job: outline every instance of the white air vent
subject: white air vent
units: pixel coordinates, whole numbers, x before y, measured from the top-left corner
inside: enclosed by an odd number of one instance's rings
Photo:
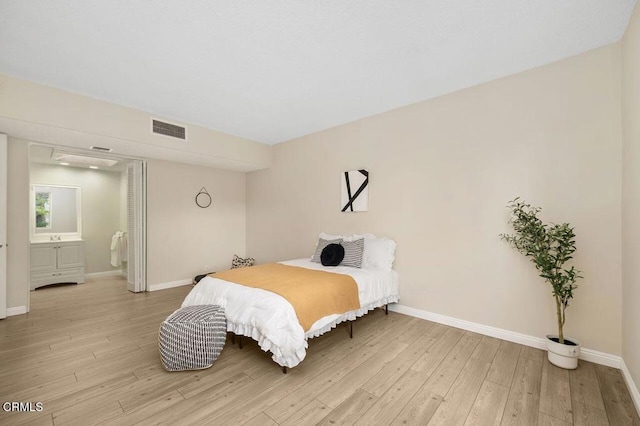
[[[152,131],[154,134],[158,134],[166,136],[183,140],[186,140],[186,128],[181,126],[157,120],[152,118]]]
[[[97,146],[91,146],[90,149],[95,151],[104,152],[111,152],[114,151],[110,148],[103,147]]]

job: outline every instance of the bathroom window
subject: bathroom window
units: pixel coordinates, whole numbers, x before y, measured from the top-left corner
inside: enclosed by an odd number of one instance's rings
[[[39,191],[35,193],[35,204],[36,226],[37,229],[51,229],[51,192]]]

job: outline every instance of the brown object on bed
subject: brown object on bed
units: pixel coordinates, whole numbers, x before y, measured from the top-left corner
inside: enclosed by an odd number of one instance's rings
[[[273,263],[244,268],[229,270],[216,273],[215,278],[250,287],[260,288],[278,294],[291,303],[304,330],[308,331],[317,320],[331,314],[340,314],[360,308],[357,285],[354,279],[348,275]]]

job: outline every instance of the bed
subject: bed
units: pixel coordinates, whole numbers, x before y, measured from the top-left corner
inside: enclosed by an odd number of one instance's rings
[[[352,321],[372,310],[399,301],[398,285],[399,281],[397,272],[392,269],[390,262],[376,263],[375,238],[369,234],[364,234],[369,237],[365,242],[362,267],[341,266],[324,266],[307,258],[278,262],[283,265],[347,275],[353,278],[357,286],[359,307],[343,313],[324,316],[313,323],[306,332],[301,325],[294,309],[288,300],[278,294],[258,288],[249,287],[217,278],[213,275],[201,279],[184,300],[182,306],[213,304],[224,307],[227,321],[227,330],[239,336],[246,336],[256,340],[263,351],[272,353],[272,359],[286,371],[286,367],[294,367],[305,359],[308,339],[320,336],[346,321]],[[360,236],[342,237],[352,240]],[[370,249],[368,253],[366,248],[369,243]],[[322,239],[328,234],[320,234]],[[395,251],[395,241],[392,249]]]

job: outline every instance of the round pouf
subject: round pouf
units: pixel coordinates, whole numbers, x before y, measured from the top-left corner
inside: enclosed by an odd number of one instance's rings
[[[161,324],[159,334],[159,348],[163,366],[167,371],[197,370],[211,367],[221,352],[226,339],[226,321],[223,308],[216,305],[198,305],[184,307],[175,311]]]

